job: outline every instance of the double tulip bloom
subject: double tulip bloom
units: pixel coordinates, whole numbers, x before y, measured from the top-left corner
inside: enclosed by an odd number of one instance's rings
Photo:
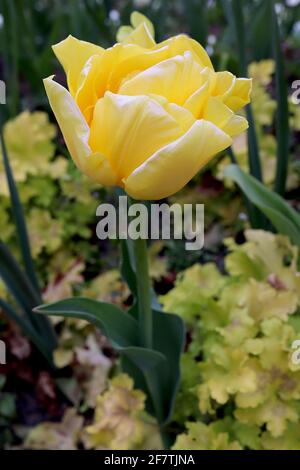
[[[83,173],[103,186],[120,186],[134,199],[157,200],[174,194],[188,183],[200,169],[218,153],[231,145],[233,138],[247,129],[248,124],[245,118],[234,114],[250,102],[251,80],[238,78],[228,72],[216,72],[206,51],[195,41],[185,35],[178,35],[156,45],[152,24],[140,14],[134,13],[132,17],[133,27],[124,27],[119,31],[117,44],[110,48],[105,49],[90,43],[78,40],[71,36],[53,47],[55,54],[66,72],[69,91],[49,77],[44,82],[48,97],[74,162]]]

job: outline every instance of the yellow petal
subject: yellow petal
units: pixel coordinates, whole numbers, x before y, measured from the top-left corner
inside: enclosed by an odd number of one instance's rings
[[[128,77],[133,76],[137,73],[149,68],[158,63],[168,58],[168,54],[167,47],[162,48],[154,50],[146,50],[136,46],[130,45],[132,46],[127,45],[122,47],[130,48],[131,55],[129,53],[116,63],[114,61],[114,67],[109,78],[109,82],[108,86],[110,91],[114,92],[118,91],[121,83]],[[132,48],[135,47],[135,50]]]
[[[53,80],[53,77],[44,78],[44,84],[49,101],[65,140],[66,144],[74,162],[81,171],[101,184],[106,185],[114,185],[116,180],[115,176],[111,169],[108,161],[103,154],[93,153],[88,143],[90,134],[90,130],[81,112],[69,92],[63,87]]]
[[[118,176],[118,180],[121,184],[122,179],[127,177],[130,173],[158,150],[179,137],[183,132],[182,128],[174,118],[166,112],[163,106],[156,101],[145,96],[137,96],[133,97],[115,94],[107,92],[104,97],[97,102],[91,127],[90,145],[94,152],[99,152],[107,156],[114,171]]]
[[[137,11],[135,11],[131,14],[130,21],[132,26],[121,26],[117,33],[117,41],[124,44],[135,44],[143,47],[149,49],[153,47],[156,44],[154,38],[155,32],[154,27],[151,21],[144,15]]]
[[[236,115],[233,115],[226,125],[223,127],[223,131],[232,137],[238,136],[246,130],[247,130],[249,126],[248,122],[244,117]]]
[[[154,38],[155,34],[155,30],[153,24],[146,16],[141,13],[137,11],[135,11],[131,14],[130,21],[131,23],[134,28],[136,28],[140,26],[141,24],[145,23],[152,37]]]
[[[75,100],[77,104],[82,112],[88,124],[90,123],[92,116],[93,105],[95,104],[98,98],[96,88],[94,85],[96,79],[99,72],[99,67],[101,66],[102,58],[104,56],[97,55],[93,55],[88,61],[85,65],[81,73],[79,78],[78,89],[75,96]]]
[[[129,26],[122,26],[118,29],[116,37],[118,43],[123,43],[129,36],[133,31],[133,27]]]
[[[232,139],[226,134],[210,122],[202,120],[195,122],[193,126],[182,136],[176,141],[159,150],[150,158],[137,168],[124,182],[126,192],[135,199],[156,200],[167,197],[175,193],[184,187],[205,164],[216,154],[231,145]]]
[[[223,103],[221,98],[209,97],[207,105],[203,114],[203,118],[215,124],[227,134],[231,136],[231,137],[236,136],[245,131],[248,127],[248,122],[245,118],[236,115]]]
[[[252,88],[252,79],[238,78],[240,79],[236,79],[234,86],[231,91],[228,97],[223,101],[227,106],[235,112],[242,108],[246,105],[250,103],[250,99]]]
[[[81,111],[89,124],[92,118],[93,109],[98,99],[104,95],[105,91],[111,89],[111,78],[117,68],[125,61],[140,55],[142,50],[139,46],[118,44],[108,49],[106,49],[102,55],[94,55],[88,60],[80,74],[77,93],[76,92],[75,99]]]
[[[184,54],[184,52],[188,51],[192,52],[194,59],[200,64],[202,68],[208,67],[213,70],[214,70],[212,63],[206,51],[199,43],[188,36],[183,34],[170,38],[158,44],[157,44],[156,48],[161,48],[167,46],[168,50],[169,57],[171,57]]]
[[[124,30],[121,29],[120,33],[117,38],[123,37],[122,43],[125,44],[133,44],[138,45],[144,48],[149,49],[156,45],[155,41],[152,36],[146,24],[147,23],[141,23],[137,28],[132,30],[132,32],[128,35],[127,36],[124,34]]]
[[[164,96],[171,102],[181,105],[202,85],[203,78],[201,74],[202,70],[201,66],[194,60],[190,52],[185,52],[183,56],[179,55],[161,62],[139,73],[132,78],[124,81],[120,88],[119,93],[128,95],[153,94]]]
[[[167,113],[171,115],[177,122],[180,126],[183,132],[185,132],[194,124],[195,120],[195,119],[192,113],[187,109],[183,107],[177,105],[173,103],[170,103],[166,102],[163,106]]]
[[[70,35],[66,39],[53,46],[53,50],[57,58],[60,62],[66,73],[68,82],[68,86],[71,94],[74,96],[77,90],[78,82],[80,74],[85,64],[92,55],[101,55],[104,51],[104,49],[91,43],[79,40]]]
[[[207,105],[205,109],[203,114],[203,118],[213,123],[219,127],[219,128],[223,129],[226,124],[227,124],[234,114],[233,113],[230,108],[228,108],[219,98],[211,97],[208,100]]]
[[[201,83],[203,83],[196,92],[195,92],[188,98],[184,104],[185,109],[186,108],[198,119],[203,117],[203,112],[207,104],[208,99],[211,86],[211,81],[213,77],[214,73],[207,67],[202,70],[201,75]]]
[[[215,83],[214,88],[212,91],[212,95],[215,96],[221,97],[224,99],[228,98],[227,97],[232,91],[236,81],[236,77],[232,74],[229,72],[225,71],[223,72],[217,72],[215,75]]]

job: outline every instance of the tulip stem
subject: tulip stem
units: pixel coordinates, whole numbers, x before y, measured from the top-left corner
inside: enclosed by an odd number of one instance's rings
[[[151,286],[149,274],[149,266],[148,259],[147,242],[141,238],[134,241],[134,253],[135,257],[138,299],[139,322],[141,345],[146,348],[152,349],[153,331],[153,323],[151,303]]]

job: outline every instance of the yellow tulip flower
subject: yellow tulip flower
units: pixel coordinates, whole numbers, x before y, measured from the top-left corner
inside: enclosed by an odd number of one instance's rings
[[[250,102],[251,80],[236,77],[229,72],[215,72],[209,56],[201,45],[186,35],[176,36],[157,44],[154,39],[154,30],[150,21],[136,11],[132,16],[132,26],[119,28],[118,43],[107,49],[70,36],[52,48],[66,73],[69,91],[49,77],[44,82],[49,101],[56,117],[73,160],[82,172],[101,185],[122,187],[133,199],[156,200],[170,196],[185,186],[205,164],[217,154],[231,145],[233,137],[245,131],[248,126],[246,119],[234,113]]]

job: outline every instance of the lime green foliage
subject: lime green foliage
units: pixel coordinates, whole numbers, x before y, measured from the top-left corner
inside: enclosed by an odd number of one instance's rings
[[[87,448],[92,449],[132,450],[133,449],[157,449],[161,448],[160,440],[157,428],[154,421],[145,413],[145,396],[143,392],[134,389],[132,379],[123,373],[111,380],[109,388],[106,392],[98,397],[93,424],[87,427],[84,441]]]
[[[252,102],[255,121],[258,126],[264,126],[271,125],[273,121],[276,108],[276,101],[273,100],[267,88],[272,81],[272,77],[275,71],[275,64],[273,60],[266,60],[259,62],[250,64],[248,70],[249,76],[253,79]]]
[[[174,312],[182,316],[191,328],[193,337],[185,361],[194,361],[192,379],[185,390],[184,380],[178,398],[197,396],[199,411],[190,413],[189,420],[197,423],[187,425],[188,432],[177,439],[176,448],[183,448],[190,443],[191,448],[226,448],[237,443],[243,448],[260,449],[293,447],[295,440],[292,430],[299,433],[300,413],[299,401],[300,395],[300,366],[292,363],[292,343],[300,337],[300,275],[297,271],[297,250],[285,237],[261,231],[247,231],[245,244],[237,245],[232,239],[226,240],[229,252],[224,262],[228,275],[222,275],[210,265],[202,266],[197,265],[184,272],[179,278],[174,289],[162,298],[165,310]],[[221,414],[225,416],[220,429],[215,420]],[[205,423],[213,423],[206,426],[202,423],[205,415]],[[198,368],[198,377],[194,370],[196,364]],[[221,427],[229,427],[225,434]]]
[[[35,450],[76,450],[83,422],[83,418],[77,415],[75,409],[68,409],[65,413],[62,421],[58,423],[50,422],[44,422],[33,428],[29,433],[23,445],[23,448]]]
[[[122,306],[125,300],[129,297],[130,293],[129,289],[127,285],[122,278],[120,273],[117,269],[113,269],[105,272],[106,273],[101,274],[92,280],[87,287],[83,289],[82,294],[83,296],[94,299],[116,304]]]
[[[57,258],[61,259],[63,251],[64,264],[72,266],[78,257],[83,257],[88,263],[93,257],[93,246],[88,242],[92,234],[92,226],[95,221],[96,206],[100,203],[99,193],[93,193],[95,187],[86,179],[81,176],[70,160],[63,156],[57,154],[54,140],[57,136],[57,128],[49,122],[48,114],[41,112],[33,112],[25,111],[6,123],[4,127],[4,133],[7,149],[15,180],[17,184],[27,223],[33,256],[35,260],[44,285],[53,282],[53,278],[65,276],[66,272],[60,263],[54,262]],[[1,232],[1,238],[17,256],[16,237],[13,221],[11,217],[9,195],[3,165],[0,157],[0,221],[3,228]],[[67,279],[73,278],[71,272]]]
[[[241,445],[236,440],[232,440],[228,431],[228,425],[225,420],[221,421],[218,421],[209,425],[200,422],[194,423],[190,423],[187,425],[188,433],[180,435],[177,439],[173,449],[178,450],[242,450]]]
[[[36,112],[32,113],[25,111],[12,120],[7,122],[4,128],[4,136],[14,176],[16,182],[20,182],[25,181],[28,175],[51,174],[51,165],[49,165],[55,151],[55,147],[52,141],[56,133],[55,126],[49,123],[47,114],[42,112]],[[0,193],[8,195],[8,188],[6,182],[1,157],[0,170]]]

